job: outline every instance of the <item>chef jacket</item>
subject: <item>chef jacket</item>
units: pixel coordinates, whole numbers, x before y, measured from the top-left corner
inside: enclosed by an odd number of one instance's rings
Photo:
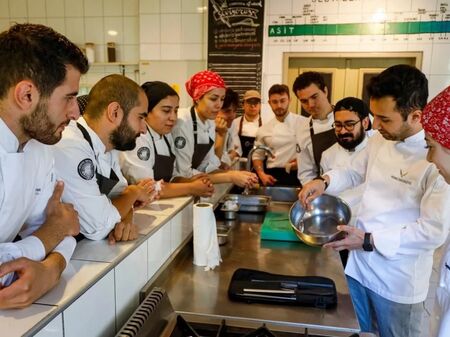
[[[437,337],[448,337],[450,330],[450,240],[448,240],[442,257],[440,271],[439,282],[436,289],[437,305],[436,304],[437,310],[436,315],[438,319],[439,325]]]
[[[14,259],[25,257],[35,261],[39,261],[45,258],[46,254],[44,245],[37,237],[32,235],[46,220],[46,207],[49,199],[53,193],[55,185],[54,160],[50,147],[31,139],[25,145],[22,152],[18,152],[20,142],[0,117],[0,233],[0,256],[8,254]],[[63,239],[53,251],[61,254],[66,261],[67,266],[77,243],[73,237],[69,236]],[[22,239],[13,243],[18,234]]]
[[[345,167],[349,165],[354,156],[366,147],[369,138],[375,133],[370,129],[361,143],[352,151],[347,150],[338,143],[336,143],[322,153],[321,162],[321,168],[324,173],[333,169]],[[345,200],[352,209],[352,216],[355,216],[357,212],[364,188],[364,182],[356,187],[347,189],[341,192],[338,196]],[[328,189],[326,193],[329,193]]]
[[[62,138],[54,147],[56,175],[65,181],[65,186],[63,196],[63,201],[72,203],[78,212],[80,220],[80,232],[86,237],[93,240],[104,239],[121,219],[120,214],[110,199],[120,195],[127,185],[127,182],[120,170],[118,151],[114,150],[106,152],[105,146],[98,136],[87,124],[82,116],[76,121],[86,129],[92,141],[93,150],[74,121],[71,121],[68,127],[64,130]],[[111,169],[113,169],[119,179],[117,183],[108,195],[102,194],[97,183],[96,172],[106,177],[110,177]]]
[[[120,152],[120,164],[122,172],[128,181],[133,184],[145,178],[154,178],[155,152],[153,144],[152,137],[158,154],[165,156],[170,156],[170,152],[174,153],[173,139],[170,133],[163,136],[160,135],[148,125],[147,125],[149,133],[142,134],[137,138],[135,150]],[[170,146],[170,150],[168,147],[164,137],[166,138]]]
[[[241,134],[242,136],[251,137],[256,137],[256,134],[259,128],[259,118],[253,121],[247,121],[244,116],[240,116],[233,120],[231,130],[232,131],[231,136],[232,137],[231,144],[231,149],[233,149],[242,157],[242,148],[239,136],[239,131],[241,119],[244,118],[242,125],[242,129]]]
[[[434,250],[445,242],[450,226],[450,189],[434,165],[426,161],[426,145],[423,132],[421,131],[403,141],[386,141],[378,132],[368,140],[368,145],[356,155],[348,166],[329,171],[330,183],[326,192],[336,193],[365,181],[365,185],[355,226],[372,234],[376,249],[372,253],[361,250],[351,250],[345,271],[349,275],[374,292],[387,299],[398,303],[411,304],[424,301],[427,295],[433,260]]]
[[[311,138],[309,122],[311,118],[309,118],[306,123],[304,119],[299,119],[296,136],[297,138],[297,143],[300,147],[300,151],[297,156],[298,168],[298,178],[303,185],[316,177],[317,177],[317,172]],[[333,129],[334,115],[331,111],[325,120],[312,119],[312,122],[314,134],[318,134]]]
[[[215,154],[214,149],[214,145],[212,146],[197,169],[192,167],[192,159],[194,151],[194,144],[193,123],[190,112],[190,108],[187,109],[179,109],[177,123],[172,131],[172,135],[174,142],[174,152],[176,156],[176,162],[175,166],[176,170],[174,175],[188,178],[200,173],[208,173],[217,170],[221,164],[220,160]],[[196,111],[197,131],[197,140],[198,144],[208,144],[210,140],[215,141],[215,120],[207,120],[203,123]]]
[[[223,152],[221,158],[221,162],[222,162],[230,166],[232,163],[232,161],[229,154],[230,151],[233,150],[232,145],[232,139],[231,134],[232,130],[230,129],[232,128],[230,125],[230,127],[225,135],[223,150]]]
[[[272,149],[275,157],[267,156],[266,167],[269,168],[284,168],[287,163],[296,158],[297,152],[296,133],[296,129],[300,120],[308,121],[308,118],[289,112],[283,122],[281,122],[274,118],[259,128],[256,134],[255,146],[260,145],[265,145]],[[252,159],[264,160],[265,156],[265,152],[262,150],[256,150],[253,155]]]

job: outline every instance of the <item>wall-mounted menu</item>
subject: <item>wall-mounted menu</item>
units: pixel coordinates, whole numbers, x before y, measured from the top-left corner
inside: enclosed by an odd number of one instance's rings
[[[208,31],[208,69],[218,72],[224,79],[229,87],[238,92],[242,95],[246,90],[253,89],[261,90],[262,53],[263,43],[264,15],[264,0],[209,0]]]

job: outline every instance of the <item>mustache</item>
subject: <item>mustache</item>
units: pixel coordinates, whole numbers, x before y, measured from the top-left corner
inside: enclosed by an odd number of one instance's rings
[[[339,139],[348,138],[346,137],[354,138],[354,135],[351,133],[347,133],[343,134],[339,134],[338,136],[338,140]]]

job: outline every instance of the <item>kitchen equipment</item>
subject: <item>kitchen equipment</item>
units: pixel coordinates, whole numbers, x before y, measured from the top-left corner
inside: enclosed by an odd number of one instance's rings
[[[261,227],[261,239],[264,240],[290,241],[298,242],[300,241],[293,230],[290,224],[289,217],[289,212],[285,211],[281,212],[267,211],[265,215],[264,221]]]
[[[228,194],[221,199],[220,203],[225,203],[229,200],[233,201],[240,206],[239,211],[242,212],[264,212],[267,208],[270,203],[271,198],[269,196],[255,195]]]
[[[229,237],[231,231],[231,227],[223,225],[221,226],[218,225],[217,228],[217,232],[218,242],[219,246],[225,245],[228,241],[228,237]]]
[[[263,195],[270,196],[272,201],[287,202],[294,202],[298,200],[298,196],[300,188],[296,187],[284,186],[261,186],[260,188],[248,190],[250,195]]]
[[[236,213],[239,211],[240,207],[240,206],[236,201],[232,200],[228,200],[223,203],[221,208],[220,209],[223,213],[225,219],[228,220],[232,220],[236,219]]]
[[[289,213],[289,219],[292,227],[299,238],[308,245],[316,246],[320,246],[326,243],[343,238],[344,233],[337,230],[337,225],[347,225],[351,218],[351,211],[349,206],[341,199],[332,195],[323,194],[312,201],[309,209],[305,210],[298,200],[292,206]]]

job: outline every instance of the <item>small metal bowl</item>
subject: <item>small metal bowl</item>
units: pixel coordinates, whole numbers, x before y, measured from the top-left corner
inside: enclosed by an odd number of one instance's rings
[[[298,200],[292,206],[290,210],[289,217],[290,223],[298,238],[307,244],[313,246],[321,246],[326,243],[343,238],[344,232],[339,231],[335,228],[339,225],[347,225],[351,218],[351,211],[349,206],[340,198],[325,194],[323,194],[312,201],[309,210],[305,210]]]
[[[227,208],[226,204],[223,204],[220,210],[222,211],[224,215],[224,219],[229,220],[235,220],[236,218],[236,214],[239,210],[240,209],[240,205],[239,204],[235,204],[234,208],[231,209]]]

